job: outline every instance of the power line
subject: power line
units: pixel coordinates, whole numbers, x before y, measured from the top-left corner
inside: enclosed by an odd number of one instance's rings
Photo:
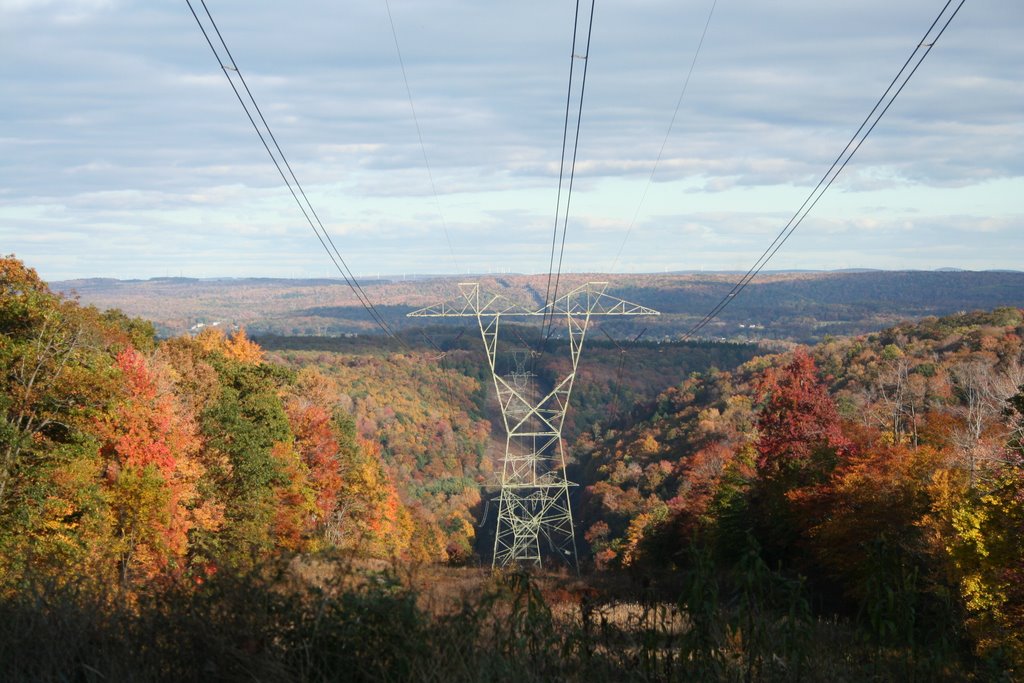
[[[680,338],[685,341],[702,329],[721,313],[763,269],[803,221],[843,170],[897,98],[966,1],[961,0],[945,21],[938,32],[932,35],[935,28],[942,20],[953,0],[947,1],[903,65],[854,134],[815,187],[771,243],[745,274],[710,312]]]
[[[567,90],[560,160],[560,167],[552,241],[544,302],[545,306],[549,305],[554,263],[554,257],[558,232],[565,161],[565,153],[568,136],[569,119],[571,108],[572,86],[576,60],[575,50],[579,19],[579,0],[577,0],[575,7],[572,45],[570,53],[570,66]],[[548,312],[545,308],[542,320],[539,344],[543,344],[547,322]],[[542,350],[539,345],[538,353]]]
[[[623,346],[602,327],[598,328],[615,347],[619,354],[618,362],[614,380],[609,383],[609,389],[614,391],[617,387],[619,391],[623,391],[622,380],[626,357],[630,350],[634,349],[649,328],[645,327],[634,337]],[[617,418],[620,410],[619,397],[617,394],[613,394],[612,400],[608,412],[611,418]]]
[[[397,35],[397,31],[391,10],[389,0],[384,0],[386,10],[397,56],[416,132],[433,196],[453,265],[456,272],[460,270],[450,236],[429,160],[417,114],[404,60]],[[446,354],[423,329],[420,333],[430,346],[434,348],[439,354],[439,360],[449,401],[449,421],[454,431],[456,422],[454,413],[455,407],[455,397],[449,370],[445,362]]]
[[[564,254],[566,233],[578,148],[581,125],[583,102],[592,31],[595,0],[591,1],[589,18],[587,22],[587,32],[585,53],[579,56],[576,52],[580,4],[577,0],[574,21],[572,47],[570,57],[570,69],[567,93],[558,189],[551,251],[545,297],[545,309],[542,317],[541,334],[541,344],[545,343],[552,333],[554,306],[557,296]],[[566,158],[566,153],[573,86],[573,76],[576,69],[577,60],[582,60],[583,66],[572,156],[563,219],[561,199]],[[561,241],[556,276],[555,271],[555,256],[558,239],[560,220],[562,225],[561,232]],[[552,281],[554,277],[554,287],[552,291]]]
[[[569,177],[569,182],[564,214],[560,249],[554,289],[552,296],[552,304],[558,297],[559,283],[564,256],[567,228],[579,144],[586,79],[588,69],[593,20],[594,0],[592,0],[589,20],[585,53],[582,57],[583,63],[583,68],[578,109],[576,120],[576,128],[573,146],[573,153]]]
[[[453,266],[458,273],[459,269],[439,197],[415,108],[402,53],[400,48],[396,29],[391,10],[389,0],[384,0],[396,51],[418,139],[433,195],[451,257]]]
[[[626,244],[633,230],[650,188],[657,169],[661,161],[694,70],[696,63],[701,51],[717,4],[717,0],[713,0],[699,40],[685,78],[667,130],[636,209],[625,235],[608,272],[614,272]]]
[[[614,271],[626,244],[633,230],[648,193],[670,137],[708,31],[718,0],[713,0],[684,80],[671,118],[654,163],[629,226],[609,269],[609,273]],[[623,347],[602,328],[601,330],[615,346],[619,353],[619,358],[613,386],[620,386],[627,352],[634,348],[648,328],[645,328]],[[610,413],[617,415],[619,408],[617,395],[615,395]]]
[[[446,366],[445,359],[447,354],[424,330],[420,328],[419,333],[428,344],[431,347],[439,354],[437,359],[441,367],[442,377],[444,378],[446,391],[449,403],[449,421],[454,432],[455,422],[455,416],[454,411],[456,402],[448,367]]]
[[[191,0],[185,0],[210,48],[260,140],[297,205],[336,268],[360,303],[386,335],[395,339],[404,346],[408,346],[395,333],[374,306],[343,258],[313,207],[265,118],[245,80],[204,0],[200,0],[205,13],[228,60],[225,62],[192,4]],[[262,130],[231,75],[232,71],[236,74],[263,127]],[[269,136],[271,143],[266,142]]]

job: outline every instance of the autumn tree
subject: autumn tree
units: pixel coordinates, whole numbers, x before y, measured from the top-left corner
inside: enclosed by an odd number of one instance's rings
[[[325,538],[375,556],[439,559],[453,537],[467,545],[473,529],[457,508],[470,481],[463,475],[449,493],[450,506],[440,520],[430,510],[413,517],[398,490],[377,424],[403,422],[385,401],[359,436],[349,411],[354,401],[340,393],[334,380],[312,370],[297,373],[264,359],[262,349],[240,330],[229,337],[215,328],[194,337],[156,342],[150,325],[113,310],[103,313],[52,293],[35,272],[13,258],[0,259],[0,592],[31,576],[66,579],[81,577],[134,590],[186,575],[198,581],[215,570],[248,571],[281,552],[302,552],[322,546]],[[463,426],[433,416],[421,431],[449,452],[436,459],[452,472],[463,466],[456,455]],[[482,440],[484,430],[464,430]]]
[[[979,473],[972,485],[966,473],[960,469],[940,470],[935,475],[931,484],[932,510],[922,523],[930,535],[941,567],[953,585],[959,603],[965,614],[965,624],[979,654],[996,659],[1008,657],[1017,671],[1024,670],[1024,529],[1024,466],[1016,455],[1011,455],[1004,464]]]
[[[877,407],[871,412],[876,413],[879,425],[895,444],[908,440],[915,448],[919,442],[919,430],[922,417],[925,412],[928,389],[926,379],[919,374],[911,372],[911,363],[904,352],[895,345],[888,345],[883,349],[882,356],[886,362],[885,367],[872,389],[877,395]]]
[[[27,570],[50,576],[69,575],[69,567],[103,581],[100,568],[107,539],[106,500],[98,480],[102,471],[98,440],[91,432],[92,416],[101,412],[117,392],[110,347],[127,337],[118,319],[105,320],[95,309],[85,309],[52,293],[35,272],[13,257],[0,258],[0,575],[0,579],[14,581]]]
[[[381,444],[357,436],[350,416],[340,412],[336,417],[336,424],[339,431],[342,481],[335,510],[328,526],[328,538],[336,547],[353,549],[363,554],[378,557],[396,557],[405,553],[410,547],[414,522],[407,508],[403,505],[393,481],[381,462]]]
[[[731,375],[716,371],[701,375],[696,374],[677,386],[666,389],[649,408],[651,414],[620,432],[609,430],[597,441],[598,433],[583,435],[575,448],[586,469],[585,477],[596,481],[585,488],[581,519],[586,530],[584,534],[600,566],[609,567],[617,564],[665,566],[678,562],[690,544],[716,524],[710,509],[716,503],[724,478],[736,472],[735,455],[747,445],[752,430],[753,412],[749,397],[736,394]]]
[[[32,458],[33,454],[53,443],[65,440],[72,430],[71,421],[75,413],[88,403],[90,386],[82,381],[82,364],[94,349],[87,323],[74,307],[62,302],[39,278],[35,271],[10,256],[0,259],[0,376],[3,384],[0,394],[0,410],[4,419],[0,426],[0,511],[4,506],[14,481],[18,478],[24,455]]]
[[[969,482],[973,485],[979,470],[995,465],[1001,461],[1006,438],[1010,428],[1006,423],[1006,406],[1024,375],[1021,371],[1019,362],[1013,361],[1001,372],[992,364],[976,359],[959,363],[951,369],[950,374],[959,403],[954,412],[960,421],[953,433],[959,464],[968,472]]]
[[[856,435],[855,453],[839,464],[825,484],[789,492],[789,504],[803,522],[802,546],[808,550],[818,574],[828,578],[825,583],[837,587],[847,604],[853,606],[880,643],[901,644],[913,643],[914,634],[940,624],[952,631],[948,601],[934,588],[943,581],[929,546],[924,520],[932,509],[931,478],[943,461],[943,455],[927,445],[914,448],[909,444],[895,444],[873,430],[865,429]],[[882,621],[892,624],[892,630],[879,629]]]
[[[793,496],[802,490],[824,484],[838,464],[849,456],[850,444],[843,432],[835,405],[818,375],[813,358],[804,349],[797,349],[789,363],[780,369],[772,367],[765,371],[756,389],[763,404],[757,419],[758,437],[755,445],[757,481],[753,494],[751,522],[767,555],[773,559],[781,560],[792,554],[805,522],[791,503]]]
[[[316,494],[310,480],[310,472],[302,456],[291,442],[277,442],[272,446],[271,455],[281,474],[280,480],[274,487],[274,513],[271,530],[275,549],[293,552],[301,552],[310,549],[318,511],[315,498]]]
[[[202,445],[194,416],[184,410],[172,393],[165,366],[152,367],[138,351],[130,347],[117,354],[116,365],[123,378],[123,398],[97,421],[97,433],[105,440],[101,452],[106,461],[104,478],[109,497],[114,539],[122,582],[126,587],[136,580],[183,573],[186,568],[190,533],[200,530],[215,531],[220,527],[223,509],[219,502],[202,498],[198,489],[205,470],[198,457]]]
[[[758,416],[757,468],[760,478],[771,486],[786,490],[822,483],[849,450],[849,441],[843,433],[835,404],[818,376],[813,358],[804,349],[798,349],[790,362],[780,370],[768,368],[759,384],[758,391],[763,405]]]
[[[331,379],[312,369],[304,369],[298,373],[294,394],[290,397],[285,406],[291,427],[295,435],[295,447],[308,471],[311,485],[315,491],[316,523],[321,529],[325,529],[337,506],[343,477],[338,427],[335,421],[334,411],[338,400],[338,391],[336,385]]]
[[[241,327],[225,341],[223,348],[225,355],[229,358],[244,364],[258,365],[263,359],[263,350],[259,345],[248,338],[245,328]]]
[[[447,551],[452,561],[471,558],[476,538],[473,510],[480,502],[479,483],[490,477],[494,462],[486,454],[491,423],[473,415],[484,400],[480,382],[451,370],[442,370],[419,354],[381,354],[375,349],[372,354],[360,354],[286,351],[280,354],[297,372],[294,387],[287,392],[286,405],[299,448],[311,469],[315,469],[311,455],[328,452],[312,445],[317,440],[326,448],[330,440],[320,407],[333,414],[333,430],[340,442],[340,472],[344,479],[348,460],[338,420],[352,421],[355,435],[380,444],[380,461],[398,489],[402,503],[412,511],[418,528],[435,527],[428,533],[418,533],[418,538],[440,536],[441,556]],[[325,511],[331,481],[318,474],[310,475]],[[324,533],[345,535],[348,531],[337,527],[336,521],[328,520]],[[435,553],[437,543],[425,543],[424,553]],[[321,473],[329,473],[329,461],[321,459]],[[306,436],[321,435],[303,442],[301,431],[308,429]]]
[[[263,351],[260,346],[248,338],[245,328],[240,328],[231,335],[226,334],[220,326],[215,327],[210,326],[205,328],[195,337],[195,341],[205,353],[218,353],[230,359],[246,365],[257,365],[261,363],[263,358]]]
[[[111,577],[113,565],[120,564],[122,581],[184,567],[190,530],[215,526],[219,511],[196,496],[196,485],[203,475],[203,467],[194,461],[198,440],[194,419],[175,400],[161,368],[154,369],[134,347],[151,350],[157,346],[152,325],[116,311],[101,312],[52,293],[33,270],[11,257],[0,259],[0,460],[0,552],[3,577],[12,580],[23,572],[40,576],[87,576],[101,582]]]

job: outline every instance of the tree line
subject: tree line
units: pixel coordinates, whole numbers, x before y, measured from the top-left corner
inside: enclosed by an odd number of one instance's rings
[[[965,646],[977,655],[1018,668],[1024,664],[1024,368],[1024,316],[1019,308],[909,322],[871,336],[829,340],[813,348],[754,359],[734,371],[697,374],[669,389],[626,420],[599,425],[581,437],[576,449],[586,473],[584,532],[597,566],[641,571],[692,566],[693,548],[706,550],[722,568],[736,567],[752,546],[770,567],[807,581],[808,594],[819,611],[853,617],[883,645],[927,648]]]
[[[275,556],[327,548],[351,549],[367,556],[442,559],[445,552],[441,531],[404,504],[382,457],[380,442],[360,433],[353,415],[340,407],[338,382],[312,369],[294,369],[265,360],[263,351],[240,330],[230,335],[209,327],[197,336],[157,341],[151,324],[112,311],[102,312],[54,294],[34,271],[12,257],[0,259],[0,587],[0,591],[15,591],[29,578],[89,577],[98,584],[118,583],[126,589],[185,581],[200,584],[218,571],[244,572]]]
[[[369,663],[399,656],[405,637],[385,624],[396,609],[416,628],[480,658],[481,666],[521,666],[527,656],[550,662],[559,671],[600,671],[611,680],[629,670],[641,681],[696,675],[788,680],[816,648],[815,627],[830,637],[851,625],[882,661],[896,653],[912,661],[906,667],[883,665],[877,670],[923,672],[954,679],[967,670],[1011,677],[1024,667],[1024,315],[1015,307],[922,320],[872,334],[755,358],[750,347],[671,348],[695,357],[681,362],[653,345],[639,372],[649,384],[675,364],[688,371],[664,391],[613,386],[620,354],[609,344],[584,409],[571,467],[581,486],[580,530],[595,576],[656,578],[675,590],[674,603],[644,602],[645,626],[613,628],[585,594],[570,622],[557,618],[527,578],[512,577],[456,615],[433,616],[389,574],[372,591],[325,593],[311,583],[293,597],[279,576],[247,579],[292,558],[327,557],[337,574],[357,558],[390,560],[392,568],[473,562],[481,485],[492,475],[485,372],[466,349],[452,349],[447,369],[408,349],[355,355],[311,349],[268,352],[240,330],[158,340],[151,323],[60,297],[14,256],[0,262],[0,609],[26,620],[53,596],[76,606],[83,620],[95,611],[187,633],[198,614],[227,625],[229,613],[241,615],[218,657],[234,651],[259,621],[267,639],[251,646],[272,667],[285,660],[299,672],[323,656],[323,671],[348,671],[315,644],[330,634]],[[126,634],[107,623],[91,626],[116,640]],[[179,666],[168,644],[163,674]],[[69,617],[52,604],[53,624]],[[631,652],[651,670],[634,667]],[[936,664],[917,666],[931,652]]]

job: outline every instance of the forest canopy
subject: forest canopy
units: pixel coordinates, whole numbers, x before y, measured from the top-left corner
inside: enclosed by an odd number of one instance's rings
[[[752,345],[643,346],[634,379],[621,381],[619,344],[595,345],[595,365],[583,370],[569,476],[581,484],[575,504],[585,566],[593,575],[660,576],[685,589],[678,603],[692,625],[682,671],[705,661],[725,672],[724,651],[739,647],[749,680],[771,670],[772,657],[753,654],[741,636],[808,623],[800,614],[848,620],[875,650],[876,664],[891,652],[939,652],[927,671],[956,679],[960,664],[1012,676],[1024,667],[1024,314],[1014,307],[906,322],[877,332],[761,356]],[[204,600],[204,587],[230,577],[252,576],[289,558],[327,558],[337,569],[357,559],[405,567],[486,562],[479,524],[487,509],[482,488],[492,482],[500,449],[483,358],[452,335],[441,364],[432,352],[369,346],[359,353],[276,337],[266,349],[240,328],[206,327],[196,335],[159,339],[152,324],[114,310],[102,311],[56,293],[14,256],[0,259],[0,607],[55,590],[115,590],[121,604],[137,610],[155,595]],[[527,581],[507,596],[534,618],[546,609]],[[555,361],[535,366],[541,383],[565,372]],[[557,646],[565,652],[592,636],[577,634]]]

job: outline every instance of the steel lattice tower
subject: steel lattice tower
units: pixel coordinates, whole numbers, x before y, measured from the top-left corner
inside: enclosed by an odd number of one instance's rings
[[[476,317],[481,334],[507,436],[498,500],[498,515],[492,568],[523,562],[541,563],[541,539],[546,540],[552,550],[573,566],[577,567],[575,535],[568,488],[575,485],[566,477],[566,459],[562,430],[588,326],[593,316],[625,316],[660,315],[657,311],[604,294],[607,282],[589,282],[539,309],[529,310],[499,295],[482,293],[477,283],[459,283],[460,299],[410,312],[408,317]],[[497,363],[499,327],[502,317],[536,317],[562,318],[567,327],[571,365],[571,371],[543,398],[529,390],[531,383],[521,364],[508,377],[499,373]]]

